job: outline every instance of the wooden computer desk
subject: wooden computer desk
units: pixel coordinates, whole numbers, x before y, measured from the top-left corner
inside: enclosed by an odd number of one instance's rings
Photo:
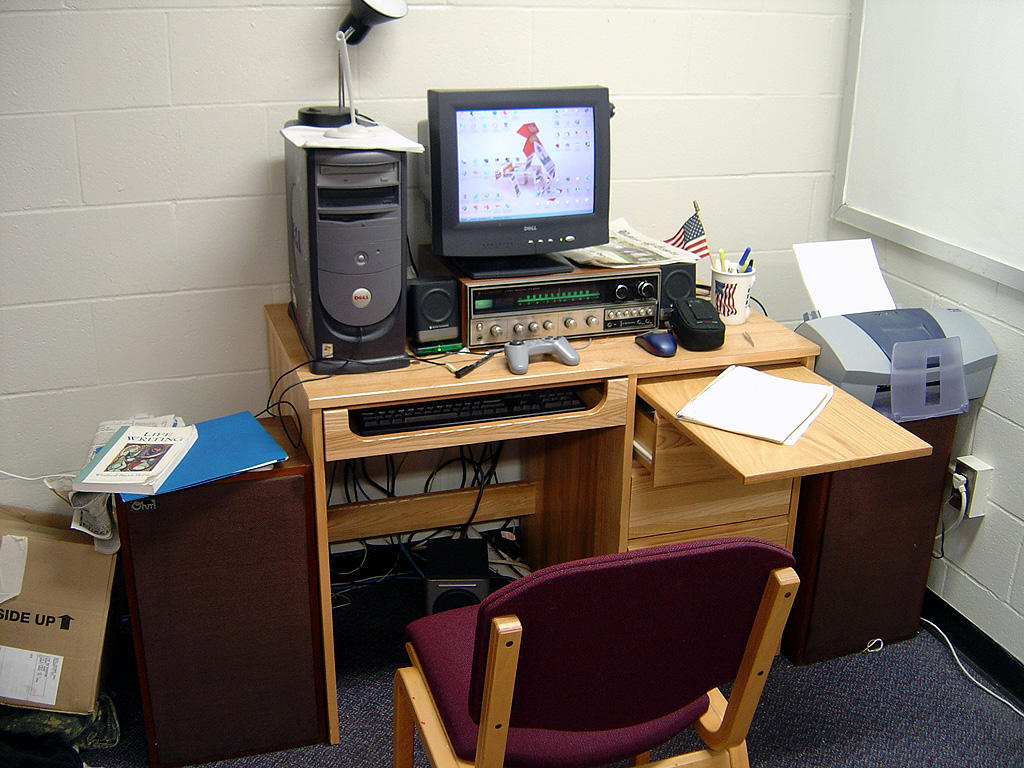
[[[582,362],[568,367],[552,359],[533,359],[526,374],[512,375],[500,355],[459,380],[443,367],[418,362],[399,370],[317,377],[301,364],[307,358],[285,304],[266,307],[271,383],[285,374],[274,390],[295,406],[302,428],[302,439],[313,464],[321,602],[323,614],[327,720],[331,742],[338,740],[328,543],[464,523],[475,500],[477,489],[433,492],[409,497],[327,506],[326,462],[511,439],[524,440],[522,480],[487,488],[475,517],[478,522],[520,516],[528,559],[533,567],[594,555],[690,539],[731,535],[751,535],[792,547],[800,476],[922,456],[932,451],[929,445],[840,390],[795,446],[783,446],[681,422],[673,417],[676,410],[729,364],[749,365],[796,378],[821,381],[809,369],[820,349],[813,343],[769,319],[754,315],[744,326],[728,327],[724,346],[709,352],[678,351],[673,358],[657,358],[641,350],[628,335],[576,342]],[[365,437],[349,429],[348,411],[352,408],[566,384],[578,385],[589,407],[587,411]],[[452,356],[456,367],[479,358]]]

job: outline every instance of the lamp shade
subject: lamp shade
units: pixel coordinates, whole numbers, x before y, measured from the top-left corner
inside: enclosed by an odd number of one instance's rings
[[[389,21],[404,17],[408,10],[406,0],[351,0],[350,9],[339,29],[345,34],[346,42],[351,45],[358,44],[365,36],[370,27]]]

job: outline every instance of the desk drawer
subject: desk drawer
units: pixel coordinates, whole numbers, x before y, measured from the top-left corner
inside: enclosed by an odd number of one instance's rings
[[[773,517],[754,521],[681,531],[653,536],[630,538],[627,542],[627,550],[631,551],[644,548],[691,541],[739,536],[755,538],[784,547],[791,548],[788,538],[789,527],[787,518]]]
[[[634,434],[634,448],[636,457],[650,472],[652,485],[656,488],[680,484],[685,481],[699,481],[725,480],[733,477],[723,466],[712,458],[706,449],[684,436],[676,426],[656,411],[650,412],[642,401],[638,401]]]
[[[682,478],[675,484],[655,487],[653,474],[640,464],[634,463],[631,479],[628,537],[630,541],[646,537],[685,534],[672,540],[683,540],[704,537],[710,529],[723,527],[730,532],[717,535],[754,535],[743,528],[764,528],[768,519],[787,527],[795,496],[797,479],[778,480],[749,486],[731,478]]]

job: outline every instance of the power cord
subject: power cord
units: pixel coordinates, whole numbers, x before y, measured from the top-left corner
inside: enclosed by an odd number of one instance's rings
[[[51,473],[33,477],[21,475],[0,469],[0,476],[23,481],[34,482],[41,482],[46,486],[49,491],[66,504],[70,504],[69,498],[66,494],[70,493],[70,485],[69,480],[78,476],[74,473]]]
[[[51,473],[32,477],[28,476],[24,476],[0,469],[0,475],[10,478],[19,480],[32,482],[39,481],[44,481],[51,478],[75,478],[77,475],[73,473]]]
[[[944,557],[944,545],[946,535],[957,529],[963,522],[966,517],[968,501],[967,477],[961,473],[955,472],[950,466],[952,490],[956,492],[947,499],[945,506],[951,506],[960,512],[951,527],[947,528],[943,516],[945,509],[941,510],[939,517],[940,531],[933,540],[933,549],[931,554],[933,559],[940,559]],[[934,552],[934,541],[939,542],[939,553]],[[954,504],[954,500],[959,503]]]
[[[959,504],[955,506],[959,509],[959,514],[957,519],[954,523],[945,533],[950,533],[958,527],[962,523],[966,516],[968,505],[967,477],[961,473],[953,472],[951,482],[954,490],[958,491],[959,497]],[[947,503],[952,503],[952,497]]]
[[[992,690],[976,679],[967,669],[961,661],[952,643],[940,627],[933,622],[922,617],[920,621],[928,625],[936,631],[945,643],[952,655],[956,663],[967,678],[975,685],[979,688],[1007,706],[1020,717],[1024,719],[1024,712],[1007,699]]]

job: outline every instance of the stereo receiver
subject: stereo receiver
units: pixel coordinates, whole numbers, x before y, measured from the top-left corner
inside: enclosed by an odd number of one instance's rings
[[[579,337],[644,332],[658,327],[661,290],[661,271],[657,268],[631,268],[612,270],[577,270],[572,273],[542,277],[476,280],[461,278],[465,346],[472,348],[553,335]]]

